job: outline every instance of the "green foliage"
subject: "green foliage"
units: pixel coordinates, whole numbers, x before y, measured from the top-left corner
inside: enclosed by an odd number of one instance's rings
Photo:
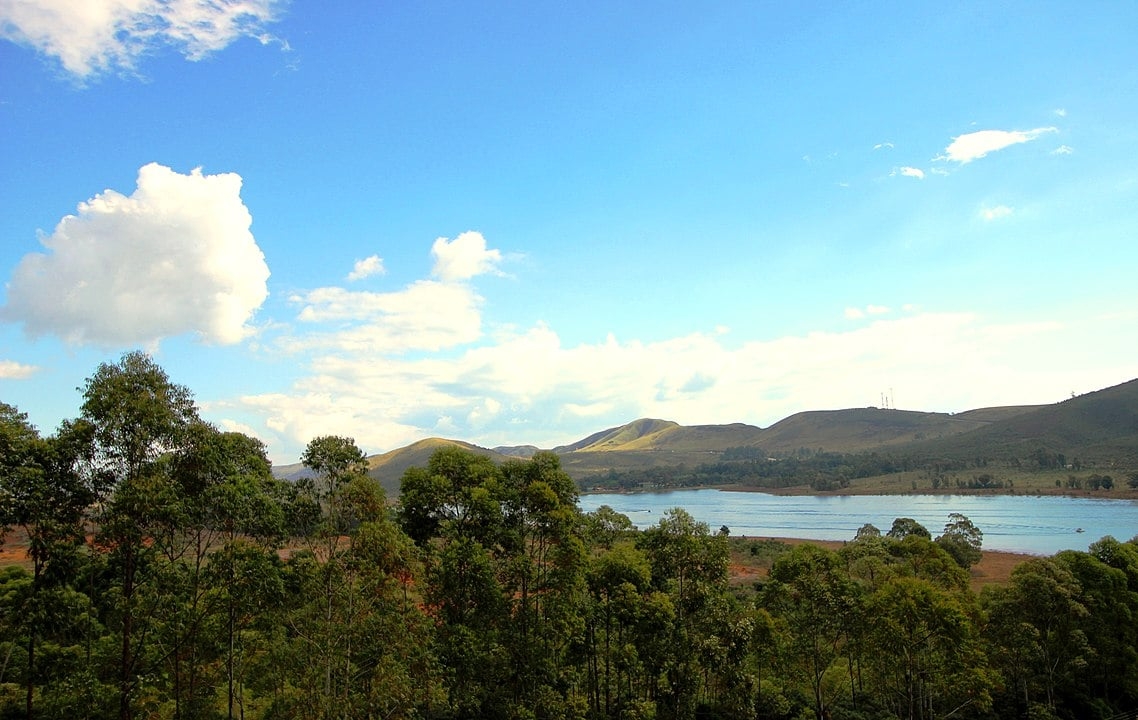
[[[931,533],[923,526],[915,520],[911,518],[896,518],[886,536],[894,539],[901,540],[911,536],[931,539]]]
[[[937,538],[935,542],[953,557],[960,566],[966,569],[979,562],[982,556],[982,545],[983,533],[965,515],[958,513],[951,513],[942,535]]]

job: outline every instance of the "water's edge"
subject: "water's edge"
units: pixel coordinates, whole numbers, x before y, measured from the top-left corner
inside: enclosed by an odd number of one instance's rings
[[[935,536],[940,534],[950,513],[961,512],[983,531],[985,550],[1048,555],[1067,549],[1086,550],[1089,544],[1109,534],[1122,542],[1138,535],[1138,501],[1078,498],[1065,496],[967,495],[776,495],[758,492],[709,489],[626,494],[601,493],[582,495],[579,504],[586,513],[605,504],[628,516],[637,527],[646,528],[656,524],[670,508],[681,507],[715,531],[724,526],[734,535],[824,540],[851,540],[860,526],[870,523],[886,533],[896,517],[915,518]]]

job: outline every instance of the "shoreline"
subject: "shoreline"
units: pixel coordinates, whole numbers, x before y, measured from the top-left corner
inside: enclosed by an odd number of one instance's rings
[[[764,488],[738,484],[703,485],[645,488],[634,490],[598,489],[579,492],[581,496],[603,494],[620,495],[657,494],[677,491],[698,490],[713,490],[756,493],[788,497],[811,496],[827,497],[858,496],[968,496],[995,497],[1003,496],[1016,497],[1064,497],[1078,499],[1093,499],[1138,502],[1138,489],[1120,488],[1099,491],[1067,488],[1040,489],[1022,492],[1004,489],[918,489],[890,490],[879,488],[864,488],[852,487],[835,490],[818,491],[805,486],[797,486],[781,488]]]

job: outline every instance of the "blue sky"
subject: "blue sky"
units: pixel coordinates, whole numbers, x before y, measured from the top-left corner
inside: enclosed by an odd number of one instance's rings
[[[1138,377],[1138,58],[1135,3],[844,3],[839,7],[773,3],[400,3],[222,0],[207,6],[185,0],[0,1],[0,384],[0,400],[18,406],[45,432],[78,413],[81,385],[97,366],[137,347],[150,351],[175,381],[191,388],[209,421],[263,438],[277,462],[290,462],[318,434],[350,435],[370,454],[436,435],[478,443],[556,445],[647,415],[687,424],[745,422],[765,426],[801,410],[880,405],[883,392],[901,409],[953,412],[990,405],[1052,402]]]

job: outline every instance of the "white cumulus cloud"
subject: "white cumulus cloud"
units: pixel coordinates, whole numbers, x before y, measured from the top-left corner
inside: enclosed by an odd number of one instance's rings
[[[904,166],[895,170],[893,174],[899,174],[906,177],[910,177],[923,180],[925,177],[924,171],[918,168],[908,166]]]
[[[276,19],[281,0],[0,0],[0,37],[25,45],[58,61],[67,72],[82,78],[117,69],[133,70],[142,56],[162,46],[174,46],[189,60],[199,60],[243,37],[252,37],[267,43],[266,26]]]
[[[8,285],[8,304],[0,309],[0,319],[21,323],[29,336],[55,335],[72,344],[92,344],[104,346],[152,345],[164,338],[192,332],[207,343],[234,344],[250,334],[248,323],[267,296],[269,269],[250,229],[252,217],[240,197],[241,177],[232,173],[205,175],[198,169],[184,175],[154,162],[139,169],[136,189],[129,197],[110,189],[79,205],[76,214],[64,217],[52,233],[40,239],[47,252],[25,254]]]
[[[385,274],[386,270],[383,264],[383,260],[377,255],[373,255],[364,259],[356,261],[352,270],[346,278],[350,281],[357,281],[372,276]]]
[[[497,266],[502,260],[501,252],[496,249],[487,249],[485,239],[479,232],[469,231],[459,234],[452,242],[443,237],[437,238],[431,247],[431,253],[435,260],[433,275],[444,281],[458,281],[467,280],[479,275],[498,272]]]
[[[9,360],[0,360],[0,379],[27,379],[36,373],[39,368],[35,366],[24,364]]]
[[[1029,142],[1047,134],[1057,132],[1056,127],[1044,127],[1025,131],[981,130],[956,137],[945,150],[945,158],[962,164],[984,157],[990,153],[1018,144]]]

